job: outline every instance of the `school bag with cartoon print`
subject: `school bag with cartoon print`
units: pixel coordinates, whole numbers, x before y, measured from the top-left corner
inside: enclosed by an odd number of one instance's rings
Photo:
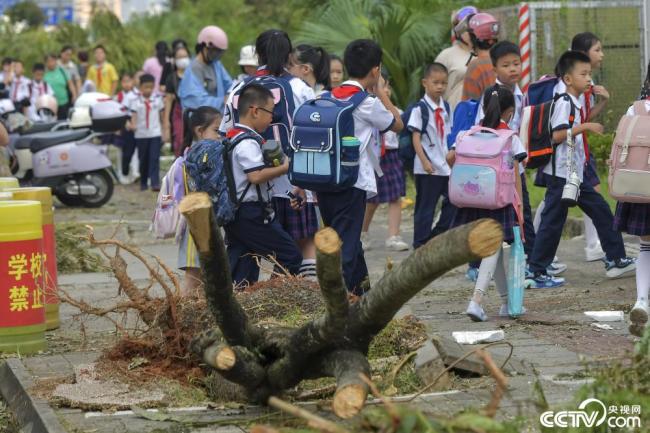
[[[241,196],[237,195],[232,164],[232,153],[237,145],[245,139],[253,139],[261,145],[259,136],[242,130],[232,129],[228,134],[228,138],[222,141],[212,140],[202,140],[192,146],[185,158],[185,165],[189,179],[190,190],[208,193],[213,204],[213,209],[217,224],[221,226],[228,224],[234,220],[238,209],[252,183],[248,183]],[[257,184],[258,197],[260,197],[260,188]]]
[[[618,124],[608,163],[610,169],[608,178],[609,192],[612,197],[620,202],[637,203],[650,203],[650,114],[646,109],[645,101],[636,101],[633,106],[634,116],[623,116]]]
[[[329,92],[322,93],[320,97],[305,102],[296,110],[291,137],[292,155],[289,168],[289,180],[293,185],[316,192],[327,192],[340,191],[354,186],[357,181],[359,172],[360,142],[355,136],[353,112],[368,96],[367,92],[361,90],[355,91],[356,87],[343,85],[343,91],[349,87],[352,93],[347,100],[338,99]]]
[[[265,70],[258,70],[256,75],[246,79],[243,85],[238,88],[233,95],[232,100],[232,107],[228,107],[226,110],[232,109],[231,118],[233,124],[239,123],[238,101],[241,93],[246,86],[252,84],[259,84],[272,92],[274,98],[273,121],[262,135],[265,140],[274,140],[280,143],[285,154],[290,155],[290,134],[293,122],[293,115],[296,107],[290,81],[294,77],[288,74],[284,76],[278,77],[271,75]]]
[[[512,157],[512,139],[515,132],[508,129],[493,129],[476,125],[465,133],[460,134],[456,144],[456,160],[452,168],[449,183],[449,198],[452,204],[460,208],[498,209],[517,202],[517,194],[514,173],[515,163]]]

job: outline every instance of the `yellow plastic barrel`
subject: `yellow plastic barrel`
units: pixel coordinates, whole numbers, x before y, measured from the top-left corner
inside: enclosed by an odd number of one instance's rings
[[[19,183],[17,178],[11,177],[0,177],[0,191],[3,191],[8,188],[17,188],[19,187]]]
[[[41,253],[43,233],[41,204],[37,201],[0,201],[0,352],[17,352],[23,354],[33,353],[45,349],[45,316],[44,299],[42,287],[43,265]]]
[[[46,324],[46,330],[52,330],[60,327],[58,288],[58,277],[53,215],[53,202],[51,188],[47,187],[26,187],[24,188],[9,188],[4,191],[11,192],[14,200],[32,200],[39,201],[42,206],[43,242],[43,248],[41,253],[44,263],[44,285]]]

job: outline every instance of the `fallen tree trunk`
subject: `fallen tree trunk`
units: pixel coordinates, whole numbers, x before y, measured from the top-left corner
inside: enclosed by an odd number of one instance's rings
[[[494,254],[502,242],[502,228],[495,220],[483,219],[447,232],[433,239],[413,253],[399,265],[393,267],[355,304],[349,306],[341,266],[341,240],[332,228],[323,228],[315,237],[317,252],[317,274],[326,309],[322,316],[297,329],[275,328],[266,329],[252,326],[234,296],[227,255],[221,234],[212,213],[212,203],[205,193],[192,193],[184,198],[179,208],[186,219],[199,251],[207,302],[223,337],[204,338],[191,346],[207,363],[227,379],[244,387],[253,401],[266,404],[269,397],[295,385],[303,379],[327,376],[336,377],[337,389],[334,397],[333,410],[340,417],[347,418],[355,415],[363,407],[368,391],[367,385],[361,378],[361,374],[368,376],[370,370],[366,356],[370,342],[390,321],[398,310],[418,292],[444,273],[462,264]]]

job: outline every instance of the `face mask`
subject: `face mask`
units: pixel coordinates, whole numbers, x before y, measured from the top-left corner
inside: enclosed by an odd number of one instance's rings
[[[206,60],[210,63],[220,60],[224,52],[225,51],[214,47],[209,47],[211,48],[207,48],[207,50],[205,54]]]
[[[190,65],[190,61],[189,57],[183,57],[185,58],[181,58],[175,59],[175,64],[177,68],[183,70],[187,68]]]

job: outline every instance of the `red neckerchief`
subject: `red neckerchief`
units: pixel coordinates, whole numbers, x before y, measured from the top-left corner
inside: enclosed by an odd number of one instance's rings
[[[146,120],[146,129],[149,129],[150,117],[151,107],[151,103],[148,99],[144,99],[145,110]]]
[[[385,155],[386,151],[386,141],[385,134],[380,133],[380,156],[382,159]]]
[[[588,90],[584,93],[585,101],[585,106],[580,108],[581,116],[581,122],[583,123],[587,122],[591,112],[591,102],[590,100],[593,93],[593,85],[591,85]],[[589,160],[589,150],[587,134],[582,132],[583,139],[583,143],[586,161],[587,163]]]
[[[124,93],[125,92],[122,91],[118,92],[117,96],[117,100],[119,103],[123,103],[122,102],[124,98]]]
[[[444,143],[445,130],[444,125],[444,120],[442,114],[443,108],[439,107],[435,109],[434,113],[436,128],[438,132],[441,142],[442,143]]]
[[[502,120],[501,119],[499,125],[494,129],[498,130],[509,130],[510,128],[506,122]]]
[[[331,93],[335,98],[340,99],[346,99],[363,90],[356,85],[344,84],[332,90]]]
[[[255,72],[255,76],[263,76],[270,75],[270,71],[268,69],[264,68],[260,68]]]

